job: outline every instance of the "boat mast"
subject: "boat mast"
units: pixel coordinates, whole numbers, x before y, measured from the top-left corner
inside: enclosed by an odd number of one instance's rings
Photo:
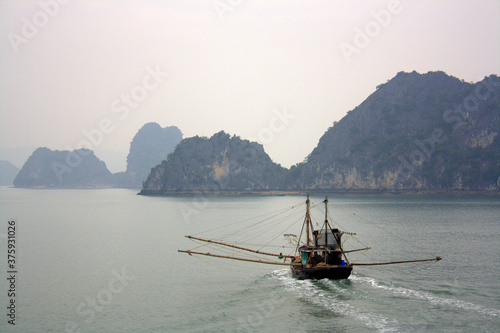
[[[309,195],[307,195],[306,206],[306,246],[309,246],[310,242],[310,229],[309,225],[311,220],[310,217],[310,204]]]
[[[325,237],[325,244],[328,244],[328,209],[328,199],[326,196],[324,201],[325,205],[325,219],[324,223]]]
[[[327,244],[328,230],[332,230],[332,235],[334,235],[334,239],[338,242],[338,244],[341,254],[344,258],[345,262],[349,265],[350,265],[349,261],[346,255],[347,252],[353,252],[370,249],[368,247],[363,249],[359,249],[350,251],[344,251],[343,248],[341,241],[341,232],[339,231],[338,239],[337,236],[336,238],[332,226],[329,224],[328,219],[328,199],[329,198],[325,197],[325,220],[324,224],[325,234],[325,244],[326,242]]]

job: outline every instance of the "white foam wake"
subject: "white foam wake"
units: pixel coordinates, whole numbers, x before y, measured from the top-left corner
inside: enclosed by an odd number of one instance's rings
[[[298,297],[312,304],[323,307],[337,315],[355,318],[363,323],[369,328],[378,330],[380,332],[398,332],[398,322],[394,319],[391,320],[384,316],[363,312],[352,305],[339,299],[334,295],[330,295],[310,280],[298,280],[292,277],[287,269],[273,272],[272,278],[276,279],[281,282],[285,289]],[[342,288],[334,288],[339,292],[343,293]]]
[[[457,299],[438,297],[428,292],[418,291],[402,287],[389,286],[378,282],[376,279],[368,277],[362,277],[353,275],[349,278],[353,281],[359,282],[376,288],[388,291],[398,296],[413,299],[417,299],[427,301],[433,304],[442,305],[465,310],[470,311],[474,311],[483,315],[497,317],[500,315],[500,310],[487,308],[486,307],[469,302]]]

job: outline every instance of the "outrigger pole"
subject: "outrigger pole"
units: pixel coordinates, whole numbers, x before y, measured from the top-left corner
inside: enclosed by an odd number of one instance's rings
[[[368,266],[383,265],[396,264],[407,263],[420,262],[437,261],[435,262],[442,260],[442,258],[438,256],[436,258],[428,259],[413,260],[399,261],[386,262],[378,263],[351,263],[351,265],[362,266]]]
[[[208,253],[197,252],[189,250],[178,250],[178,252],[188,253],[190,255],[194,254],[222,258],[237,260],[244,261],[260,263],[267,264],[280,265],[284,265],[288,266],[292,265],[288,263],[284,263],[267,261],[252,259],[243,258],[219,255]]]
[[[184,236],[187,238],[215,244],[221,245],[238,249],[250,252],[259,253],[257,254],[272,256],[277,257],[280,255],[278,254],[268,253],[241,247],[234,245],[224,243],[206,239],[204,239],[192,236]],[[282,257],[287,258],[291,258],[294,256],[288,255],[283,255],[282,253]],[[179,249],[179,252],[186,252],[184,251],[180,251]]]
[[[343,253],[349,253],[361,251],[367,250],[371,249],[371,247],[367,247],[365,248],[350,250],[343,250]]]
[[[290,266],[292,264],[285,263],[266,261],[260,260],[235,257],[219,255],[209,253],[205,253],[188,250],[178,250],[178,252],[186,253],[190,255],[194,254],[222,258],[251,262],[261,263],[265,264],[280,265]],[[348,266],[355,266],[353,265],[362,266],[386,265],[393,264],[397,264],[417,262],[434,261],[438,261],[443,259],[441,257],[437,257],[432,259],[410,260],[406,261],[397,261],[381,263],[352,263]]]

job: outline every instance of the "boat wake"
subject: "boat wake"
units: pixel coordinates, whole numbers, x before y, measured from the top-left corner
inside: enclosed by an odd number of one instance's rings
[[[398,322],[396,318],[400,318],[399,310],[409,314],[417,313],[422,309],[428,309],[432,306],[447,308],[456,311],[474,312],[486,318],[491,318],[494,322],[500,315],[499,310],[457,299],[438,296],[426,291],[420,291],[384,283],[373,278],[354,273],[348,280],[298,280],[293,277],[287,269],[275,271],[267,277],[279,281],[284,290],[288,292],[301,301],[327,310],[336,316],[352,319],[370,329],[380,332],[397,332],[417,327],[426,328],[426,318],[433,320],[435,311],[431,310],[426,314]],[[406,305],[394,302],[394,298],[405,298],[419,303],[410,302]]]
[[[369,328],[375,329],[379,332],[398,332],[399,328],[398,321],[379,314],[375,314],[370,311],[365,311],[349,303],[349,299],[353,297],[353,292],[348,289],[349,280],[344,280],[334,281],[326,279],[320,280],[298,280],[293,278],[289,270],[278,270],[271,273],[271,278],[279,281],[285,290],[290,292],[300,299],[306,302],[323,308],[340,317],[348,317],[353,318],[362,323]]]
[[[414,290],[406,288],[387,285],[377,281],[376,279],[369,277],[365,277],[357,275],[352,275],[350,280],[375,288],[387,291],[396,296],[401,297],[426,301],[432,304],[442,306],[446,306],[462,310],[473,311],[485,316],[498,317],[500,316],[500,310],[487,308],[486,307],[469,302],[451,298],[438,297],[428,292]]]

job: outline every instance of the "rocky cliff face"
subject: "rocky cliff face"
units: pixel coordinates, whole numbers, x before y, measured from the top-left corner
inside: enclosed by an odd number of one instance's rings
[[[195,137],[186,139],[181,142],[167,159],[153,169],[145,183],[141,194],[164,194],[177,192],[235,190],[241,191],[248,190],[261,190],[281,188],[285,182],[286,170],[279,165],[275,164],[264,151],[263,147],[257,143],[231,136],[223,132],[219,132],[210,138]]]
[[[292,188],[303,189],[371,189],[394,190],[456,189],[500,189],[500,77],[490,76],[475,84],[467,83],[441,72],[431,72],[424,74],[402,72],[387,83],[380,85],[374,93],[326,132],[305,163],[291,168],[289,177],[293,180]]]
[[[47,148],[37,148],[25,163],[14,180],[14,187],[48,187],[79,188],[92,187],[111,186],[112,182],[112,175],[106,167],[105,163],[98,159],[91,150],[83,149],[72,151],[53,151]]]
[[[115,183],[117,187],[141,188],[143,183],[147,178],[152,168],[168,157],[169,153],[173,152],[176,146],[182,139],[182,133],[177,127],[173,126],[162,128],[158,123],[147,123],[142,127],[134,137],[131,143],[129,153],[127,157],[127,168],[125,172],[115,175]]]

